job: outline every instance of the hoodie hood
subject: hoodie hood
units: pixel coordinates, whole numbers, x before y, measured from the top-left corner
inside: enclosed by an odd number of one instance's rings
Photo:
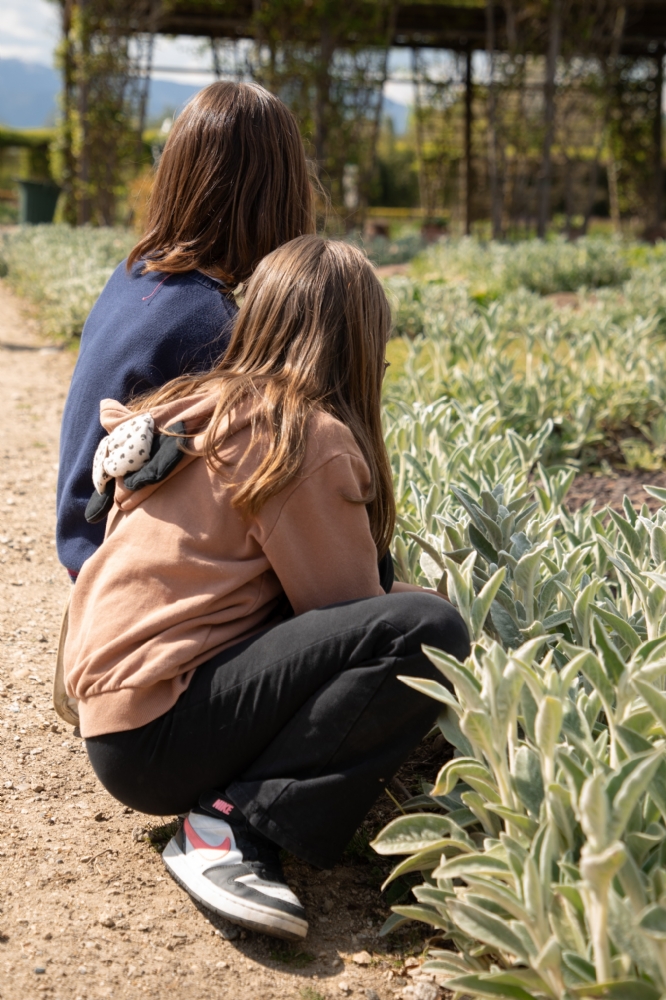
[[[178,474],[191,463],[202,456],[205,433],[219,399],[216,391],[196,394],[153,407],[149,410],[137,412],[112,399],[103,399],[100,404],[100,423],[111,435],[127,423],[129,428],[139,415],[152,417],[153,437],[149,454],[139,467],[123,475],[113,476],[104,495],[94,491],[89,507],[93,505],[93,516],[96,521],[106,516],[113,503],[122,511],[129,511],[141,504],[165,482]],[[245,405],[225,419],[221,428],[221,437],[235,433],[250,422],[250,407]],[[100,446],[101,450],[110,438],[105,438]]]

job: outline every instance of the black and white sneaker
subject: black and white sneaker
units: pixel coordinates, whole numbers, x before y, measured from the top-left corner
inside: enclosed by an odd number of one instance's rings
[[[306,937],[308,926],[304,909],[296,896],[285,883],[276,846],[252,829],[236,807],[218,794],[202,796],[198,807],[187,815],[180,830],[169,842],[162,855],[165,865],[173,876],[191,896],[222,917],[248,928],[282,938],[296,940]]]

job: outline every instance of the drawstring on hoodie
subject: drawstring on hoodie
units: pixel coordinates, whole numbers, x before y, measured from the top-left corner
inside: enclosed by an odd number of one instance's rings
[[[171,274],[167,274],[165,278],[161,280],[149,295],[142,297],[143,302],[147,301],[153,297],[160,288],[171,276]]]

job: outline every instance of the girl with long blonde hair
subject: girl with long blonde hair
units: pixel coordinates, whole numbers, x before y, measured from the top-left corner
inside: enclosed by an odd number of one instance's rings
[[[84,566],[73,593],[64,662],[69,696],[77,699],[89,759],[102,784],[120,801],[147,814],[188,814],[162,855],[167,868],[192,896],[220,915],[251,928],[291,939],[305,936],[308,925],[304,909],[283,878],[278,853],[281,847],[322,868],[334,864],[382,788],[434,722],[437,704],[401,683],[399,675],[434,676],[421,645],[433,645],[463,659],[470,649],[464,622],[448,602],[417,587],[394,583],[389,549],[395,517],[391,472],[381,430],[381,392],[390,319],[386,297],[367,259],[354,247],[310,236],[295,239],[264,258],[251,278],[226,355],[208,374],[179,378],[127,408],[110,399],[102,404],[102,422],[109,433],[96,454],[90,516],[108,515],[105,541]]]

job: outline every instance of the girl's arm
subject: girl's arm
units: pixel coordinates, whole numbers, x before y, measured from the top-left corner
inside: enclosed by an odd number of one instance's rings
[[[366,508],[363,502],[353,502],[351,498],[362,498],[367,491],[368,472],[365,463],[359,456],[349,453],[335,456],[318,467],[313,473],[298,481],[287,497],[279,495],[267,503],[258,518],[267,531],[260,543],[296,614],[335,603],[385,595],[379,577],[376,546],[372,537]],[[434,590],[395,582],[390,593],[418,591],[436,594]]]
[[[353,454],[338,454],[318,467],[313,473],[298,481],[287,497],[280,494],[265,505],[258,519],[267,536],[259,541],[296,614],[339,602],[384,595],[379,578],[376,547],[371,534],[367,512],[363,502],[352,502],[349,497],[363,497],[368,476],[365,462]]]

